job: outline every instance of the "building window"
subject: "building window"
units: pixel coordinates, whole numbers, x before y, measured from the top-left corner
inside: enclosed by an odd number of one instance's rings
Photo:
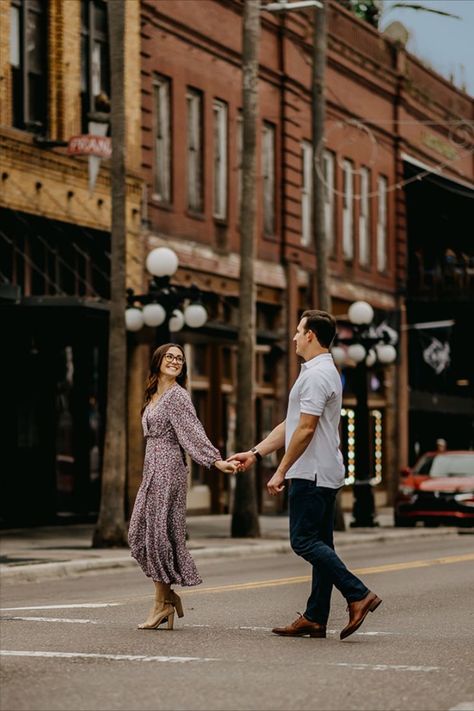
[[[324,189],[324,205],[325,225],[328,253],[333,254],[335,245],[334,214],[335,203],[334,205],[335,185],[335,157],[333,153],[329,151],[324,151],[323,158],[323,174],[325,186]]]
[[[352,163],[348,160],[343,160],[343,237],[342,235],[343,258],[350,262],[353,258],[354,246],[353,223],[353,216],[354,176]]]
[[[110,107],[110,76],[107,8],[105,0],[81,0],[81,113],[82,131],[88,133],[89,113],[94,113],[98,111],[108,111]]]
[[[307,141],[303,141],[301,146],[302,150],[302,181],[301,204],[302,234],[301,232],[301,244],[308,247],[312,241],[312,181],[313,177],[312,172],[312,165],[313,155],[312,144]]]
[[[377,224],[377,270],[380,272],[385,272],[387,267],[387,178],[383,176],[378,176],[378,201]]]
[[[47,120],[47,2],[43,0],[12,0],[11,8],[10,53],[10,61],[12,73],[12,102],[13,126],[36,133],[46,134]]]
[[[359,262],[361,266],[368,267],[370,263],[370,201],[369,197],[370,187],[370,172],[368,168],[363,167],[360,171],[360,201],[359,224]]]
[[[186,95],[187,109],[187,184],[188,206],[189,210],[199,213],[203,212],[203,177],[202,162],[203,150],[202,141],[203,129],[202,125],[203,103],[203,97],[201,92],[197,90],[189,88]]]
[[[155,112],[154,121],[155,138],[154,175],[154,193],[153,197],[161,203],[167,204],[171,204],[171,120],[170,116],[171,108],[171,84],[170,79],[159,75],[155,75],[153,83],[154,97],[154,108]]]
[[[213,177],[214,183],[213,190],[214,200],[213,215],[215,219],[225,220],[227,217],[227,166],[228,132],[227,128],[228,112],[227,104],[215,99],[213,108],[214,128],[214,172]]]
[[[264,220],[264,234],[268,236],[274,235],[275,231],[275,149],[276,135],[275,126],[264,121],[263,132],[262,160],[263,184]]]

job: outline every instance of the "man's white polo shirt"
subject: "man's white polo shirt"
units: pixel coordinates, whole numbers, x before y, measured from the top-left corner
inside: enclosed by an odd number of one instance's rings
[[[302,414],[319,415],[319,421],[314,434],[307,448],[288,470],[285,479],[299,478],[317,481],[317,485],[332,488],[338,488],[344,484],[345,469],[340,449],[339,426],[342,403],[342,386],[341,379],[330,353],[323,353],[302,364],[300,373],[290,393],[285,428],[285,444],[286,450]]]

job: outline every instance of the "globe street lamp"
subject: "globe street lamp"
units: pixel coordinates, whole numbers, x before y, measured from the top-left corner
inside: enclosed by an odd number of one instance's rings
[[[368,369],[378,362],[383,365],[391,364],[396,360],[397,352],[394,346],[398,338],[393,330],[376,328],[373,323],[374,313],[373,308],[365,301],[356,301],[348,308],[348,316],[352,329],[352,337],[336,337],[331,351],[336,364],[342,366],[349,362],[355,363],[353,385],[356,398],[355,418],[349,433],[350,446],[349,479],[353,483],[354,500],[351,527],[371,527],[379,525],[375,520],[375,503],[372,487],[381,479],[372,475],[370,457],[370,414],[368,404],[368,389],[367,385]],[[381,470],[381,451],[376,453],[380,459],[375,463],[377,476]]]
[[[192,328],[201,328],[206,322],[208,317],[207,312],[201,301],[201,293],[195,285],[188,287],[171,285],[170,280],[178,268],[179,262],[176,253],[168,247],[159,247],[150,251],[146,259],[146,268],[152,276],[147,294],[136,294],[133,289],[127,289],[127,306],[125,314],[126,327],[129,332],[138,332],[144,325],[155,328],[165,326],[167,331],[166,340],[169,340],[169,333],[179,332],[185,325]]]

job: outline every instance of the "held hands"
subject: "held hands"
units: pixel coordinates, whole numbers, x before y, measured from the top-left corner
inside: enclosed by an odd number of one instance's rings
[[[227,458],[227,463],[236,465],[236,472],[243,472],[248,470],[255,463],[256,459],[255,455],[252,451],[247,451],[234,454]],[[285,482],[285,474],[281,473],[277,470],[268,482],[267,487],[268,493],[273,496],[277,495],[283,491],[285,487],[284,480]]]
[[[239,470],[237,462],[223,461],[225,460],[219,460],[215,462],[214,461],[214,465],[218,470],[228,474],[235,474]]]
[[[256,459],[255,454],[249,451],[233,454],[232,456],[228,457],[227,461],[236,465],[238,471],[242,472],[246,471],[254,464]]]

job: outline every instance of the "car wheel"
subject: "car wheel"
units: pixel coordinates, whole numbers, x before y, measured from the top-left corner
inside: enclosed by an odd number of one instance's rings
[[[394,525],[397,527],[415,527],[416,523],[416,519],[412,518],[409,518],[401,517],[395,514],[394,519]]]
[[[427,520],[425,521],[424,522],[424,526],[428,528],[434,528],[439,526],[441,524],[437,521],[431,520]]]

